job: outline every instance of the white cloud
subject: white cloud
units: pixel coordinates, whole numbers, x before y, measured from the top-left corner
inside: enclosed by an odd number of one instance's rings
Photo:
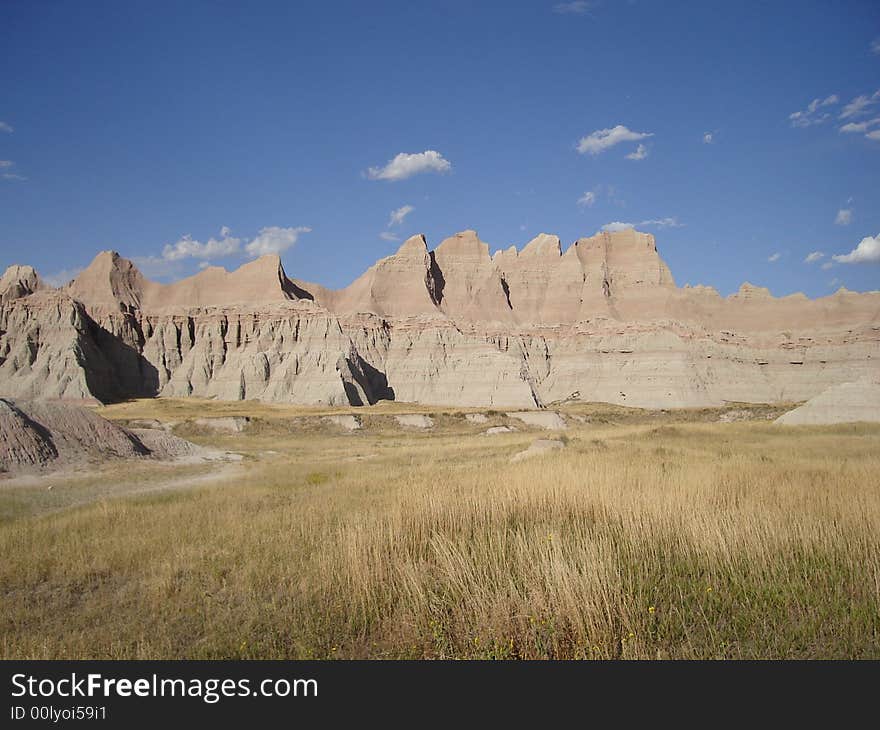
[[[0,178],[5,180],[22,181],[26,180],[27,178],[10,171],[16,164],[10,160],[0,160],[0,170],[5,170],[6,172],[0,173]]]
[[[706,132],[703,136],[702,140],[704,144],[712,144],[714,141],[714,134],[711,132]]]
[[[443,173],[451,171],[451,163],[438,152],[433,150],[427,150],[420,153],[399,153],[383,167],[370,167],[366,174],[369,179],[378,180],[389,180],[393,181],[406,179],[414,175],[426,172],[434,172]]]
[[[856,248],[846,255],[836,255],[832,256],[834,261],[840,263],[880,263],[880,234],[874,237],[867,237],[863,238]]]
[[[229,226],[221,226],[219,239],[212,237],[203,243],[189,235],[183,236],[175,243],[167,244],[163,247],[161,256],[133,256],[132,260],[146,277],[176,279],[185,271],[184,262],[188,259],[199,259],[199,268],[204,269],[211,265],[209,259],[243,254],[247,257],[254,258],[268,254],[278,254],[294,245],[301,233],[308,233],[313,229],[302,226],[298,228],[280,228],[276,226],[261,228],[258,235],[249,242],[245,239],[233,237]]]
[[[647,227],[656,227],[660,228],[673,227],[682,227],[684,224],[679,223],[675,217],[668,217],[661,219],[650,219],[634,223],[630,223],[617,221],[603,225],[601,230],[608,232],[614,232],[632,228]]]
[[[829,261],[822,264],[821,267],[822,270],[828,270],[832,268],[834,264],[832,264],[834,263]]]
[[[880,116],[873,119],[860,122],[850,122],[840,127],[839,131],[842,133],[866,133],[870,127],[880,124]]]
[[[880,141],[880,129],[866,133],[865,137],[873,141]]]
[[[74,267],[76,268],[64,269],[42,277],[41,278],[50,285],[57,288],[65,285],[75,278],[83,271],[83,267]]]
[[[627,159],[636,160],[640,160],[645,158],[649,155],[646,146],[643,144],[639,144],[636,150],[626,156]]]
[[[592,207],[596,201],[597,197],[596,192],[592,191],[586,191],[577,201],[577,205],[581,207]]]
[[[767,261],[771,263],[773,263],[777,261],[781,258],[782,254],[778,252],[776,252],[772,254],[772,255],[768,257]]]
[[[836,277],[834,277],[829,281],[828,286],[831,288],[838,286],[842,283],[840,279]]]
[[[400,241],[399,237],[392,233],[388,231],[384,231],[378,235],[379,237],[386,241],[394,242],[395,241]]]
[[[630,229],[635,227],[635,224],[616,221],[602,226],[601,230],[608,232],[615,232]]]
[[[808,264],[818,261],[823,258],[825,254],[819,251],[815,251],[810,253],[805,257],[804,262]]]
[[[402,224],[407,215],[416,209],[410,205],[405,205],[391,212],[389,222],[387,226],[389,228],[393,226]]]
[[[12,133],[14,130],[14,128],[6,122],[0,121],[0,132]]]
[[[806,110],[794,112],[788,116],[793,127],[806,127],[821,123],[830,118],[830,114],[821,111],[824,107],[839,103],[839,98],[835,93],[823,99],[815,99],[807,106]]]
[[[297,241],[300,234],[312,232],[310,227],[282,227],[272,226],[259,229],[259,235],[245,246],[245,250],[252,258],[269,254],[278,254],[292,247]]]
[[[623,125],[617,125],[613,127],[595,131],[579,140],[577,148],[578,153],[596,155],[615,145],[625,142],[635,142],[653,136],[653,133],[634,132]]]
[[[155,256],[151,256],[141,257],[135,256],[130,258],[136,265],[143,275],[149,278],[161,278],[174,279],[179,278],[182,274],[182,261],[171,261]]]
[[[852,209],[839,209],[836,216],[835,220],[835,224],[843,226],[849,225],[852,221],[852,216],[853,212]]]
[[[840,119],[846,119],[863,114],[869,109],[880,101],[880,90],[874,92],[871,96],[865,95],[856,96],[849,104],[845,105],[839,116]]]
[[[569,2],[559,3],[553,6],[553,12],[559,14],[565,14],[586,15],[596,4],[590,0],[573,0]]]
[[[661,219],[654,219],[642,221],[636,225],[649,226],[654,226],[662,228],[671,227],[683,227],[684,224],[679,223],[675,217],[668,217]]]
[[[880,55],[880,37],[873,39],[870,45],[870,49],[873,54]]]
[[[619,206],[625,205],[617,196],[617,191],[614,186],[606,184],[598,184],[588,191],[586,191],[577,199],[576,204],[582,208],[589,208],[593,206],[602,199]]]
[[[241,239],[229,236],[231,230],[224,225],[220,230],[221,239],[216,239],[212,237],[205,243],[195,240],[188,234],[183,236],[174,244],[165,244],[162,253],[162,259],[166,261],[176,261],[189,258],[203,259],[228,256],[240,251]]]

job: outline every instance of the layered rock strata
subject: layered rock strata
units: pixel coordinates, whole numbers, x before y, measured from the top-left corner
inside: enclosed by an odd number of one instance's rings
[[[725,401],[764,402],[805,400],[832,386],[880,373],[880,293],[857,294],[843,290],[815,301],[798,294],[776,300],[766,290],[747,284],[727,299],[708,287],[678,288],[651,235],[628,230],[580,239],[563,251],[559,238],[542,233],[520,250],[512,247],[493,254],[473,230],[455,234],[430,251],[423,235],[409,238],[395,255],[382,259],[345,289],[335,291],[287,277],[277,256],[265,256],[230,272],[214,266],[172,285],[148,281],[131,262],[112,252],[102,252],[73,282],[57,290],[45,285],[30,266],[11,266],[0,280],[0,395],[108,401],[135,396],[194,396],[312,404],[361,405],[387,399],[442,405],[536,408],[567,400],[600,401],[647,407],[717,406]]]

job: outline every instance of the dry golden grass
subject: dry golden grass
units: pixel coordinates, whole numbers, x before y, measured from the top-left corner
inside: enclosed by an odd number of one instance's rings
[[[451,410],[433,409],[438,427],[429,433],[399,429],[380,409],[368,409],[363,431],[344,435],[305,410],[261,419],[247,433],[220,437],[192,430],[194,439],[247,453],[241,480],[224,487],[102,500],[89,506],[12,520],[0,525],[0,654],[5,658],[306,658],[310,657],[511,658],[880,658],[880,426],[782,428],[764,422],[701,423],[691,414],[643,414],[566,431],[567,449],[513,465],[508,458],[545,433],[523,431],[488,438],[478,434],[504,417],[476,427]],[[107,410],[119,418],[156,417],[125,403]],[[197,415],[236,415],[229,405],[205,403]],[[148,405],[169,410],[172,402]]]

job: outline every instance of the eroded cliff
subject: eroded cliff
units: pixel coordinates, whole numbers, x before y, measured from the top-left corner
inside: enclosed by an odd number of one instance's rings
[[[347,288],[336,291],[288,278],[277,256],[264,256],[232,272],[213,266],[188,279],[166,285],[146,280],[131,262],[112,252],[102,252],[75,280],[58,291],[44,285],[31,267],[11,266],[0,280],[0,396],[111,400],[135,396],[195,396],[319,404],[363,404],[389,399],[444,405],[534,407],[568,399],[657,407],[704,406],[730,401],[766,402],[807,399],[833,385],[877,374],[880,367],[880,294],[846,292],[812,301],[800,294],[775,300],[767,291],[747,285],[727,299],[708,287],[678,288],[651,235],[628,230],[579,239],[564,251],[557,237],[541,234],[519,251],[512,247],[493,255],[473,230],[458,233],[430,251],[423,235],[409,238],[396,254],[379,261]]]

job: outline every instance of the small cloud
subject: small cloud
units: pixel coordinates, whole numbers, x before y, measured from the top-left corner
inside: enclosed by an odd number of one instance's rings
[[[410,205],[405,205],[391,212],[389,222],[387,226],[389,228],[393,226],[402,224],[408,214],[416,209]]]
[[[714,134],[711,132],[704,132],[702,140],[704,144],[712,144],[714,141]]]
[[[609,223],[602,226],[601,230],[607,232],[615,232],[630,229],[635,227],[634,224],[616,221]]]
[[[668,217],[661,219],[651,219],[633,223],[623,222],[617,221],[603,225],[601,230],[608,232],[615,232],[633,228],[646,227],[655,227],[659,228],[676,227],[682,227],[684,224],[679,223],[675,217]]]
[[[596,155],[615,145],[625,142],[635,142],[653,136],[653,133],[648,133],[632,131],[623,125],[616,125],[616,127],[597,130],[579,140],[577,147],[578,153]]]
[[[639,222],[637,225],[642,226],[655,226],[660,228],[673,227],[683,227],[684,224],[679,223],[676,217],[668,217],[661,219],[652,219]]]
[[[383,167],[370,167],[365,175],[371,180],[386,180],[395,181],[405,179],[417,174],[428,172],[445,173],[451,171],[451,163],[438,152],[433,150],[427,150],[420,153],[399,153]]]
[[[861,122],[850,122],[841,126],[839,130],[842,133],[866,133],[870,127],[880,124],[880,117],[879,117]]]
[[[553,12],[558,14],[579,15],[587,15],[597,4],[589,0],[574,0],[569,2],[558,3],[553,6]]]
[[[602,199],[619,206],[623,206],[624,202],[618,198],[615,186],[604,184],[598,184],[588,191],[586,191],[577,199],[576,204],[582,208],[590,208]]]
[[[189,259],[199,260],[198,269],[204,269],[212,265],[209,260],[243,254],[247,257],[255,258],[267,254],[279,254],[295,244],[299,235],[312,231],[307,227],[286,228],[278,227],[265,227],[259,230],[258,235],[242,247],[246,239],[231,236],[231,229],[227,226],[221,226],[219,238],[211,237],[205,242],[198,241],[190,235],[184,235],[176,243],[164,245],[160,256],[152,256],[131,257],[146,276],[158,278],[177,278],[185,271],[184,262]]]
[[[849,254],[832,256],[833,260],[838,263],[880,263],[880,234],[874,237],[865,237],[861,241]]]
[[[143,275],[152,279],[175,279],[180,277],[183,272],[181,260],[171,261],[155,256],[134,256],[130,258],[136,265]]]
[[[639,144],[636,150],[626,156],[627,159],[636,160],[642,160],[648,156],[648,152],[646,146],[643,144]]]
[[[74,279],[83,271],[83,267],[74,267],[76,268],[63,269],[61,270],[42,277],[43,280],[51,286],[58,288],[65,285]]]
[[[846,119],[863,114],[880,101],[880,90],[874,92],[871,96],[865,95],[856,96],[849,104],[845,105],[839,116],[839,119]]]
[[[577,201],[577,205],[581,207],[592,207],[596,201],[597,197],[596,192],[592,191],[586,191]]]
[[[768,257],[767,261],[771,263],[777,262],[781,257],[783,255],[777,251],[770,256]]]
[[[386,241],[394,242],[395,241],[400,241],[399,237],[392,233],[388,231],[384,231],[379,234],[380,238]]]
[[[10,133],[14,132],[14,128],[9,124],[3,121],[0,121],[0,132]]]
[[[804,259],[804,263],[808,264],[813,263],[820,260],[824,257],[824,253],[819,251],[815,251],[808,254]]]
[[[853,213],[852,209],[839,209],[836,216],[835,220],[835,224],[843,226],[849,225],[852,221],[852,217]]]
[[[868,139],[874,141],[880,141],[880,128],[867,133],[865,136]]]
[[[880,55],[880,37],[873,39],[870,45],[870,49],[872,53],[876,55]]]
[[[162,259],[166,261],[177,261],[189,258],[203,259],[228,256],[239,252],[241,239],[228,236],[231,231],[225,225],[221,230],[221,238],[217,239],[212,237],[205,243],[195,240],[188,234],[183,236],[174,244],[165,245],[162,252]]]
[[[311,227],[279,227],[273,226],[260,229],[259,235],[245,246],[245,250],[251,257],[257,257],[269,254],[279,254],[290,248],[297,242],[299,235],[311,232]]]
[[[519,228],[520,228],[520,231],[525,231],[527,228],[525,224],[521,224]]]
[[[796,127],[808,127],[813,125],[820,124],[830,118],[830,114],[820,111],[824,108],[839,103],[839,98],[835,93],[823,99],[815,99],[807,106],[806,110],[795,112],[789,115],[791,126]]]
[[[829,281],[828,285],[831,289],[838,286],[842,283],[840,279],[836,277],[833,278],[833,279]]]
[[[822,264],[821,267],[822,270],[828,270],[832,268],[834,264],[832,264],[834,263],[829,261]]]
[[[0,160],[0,170],[5,171],[0,174],[0,178],[5,180],[20,181],[26,180],[27,178],[18,174],[9,171],[16,165],[12,160]]]

